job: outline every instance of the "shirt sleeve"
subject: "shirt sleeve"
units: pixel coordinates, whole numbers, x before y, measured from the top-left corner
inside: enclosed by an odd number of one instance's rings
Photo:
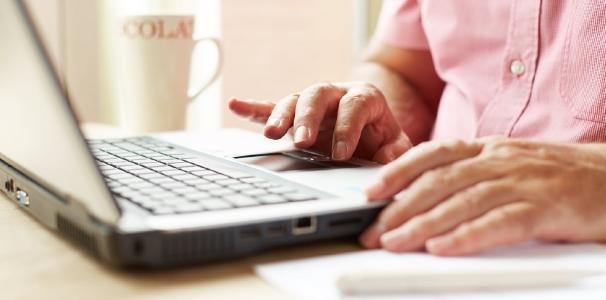
[[[374,36],[375,39],[395,47],[408,49],[421,50],[425,50],[429,49],[428,43],[422,23],[421,16],[421,10],[417,0],[384,0],[380,16]]]

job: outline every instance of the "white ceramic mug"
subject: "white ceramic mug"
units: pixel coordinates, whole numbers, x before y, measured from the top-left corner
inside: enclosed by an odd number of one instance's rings
[[[119,115],[118,120],[120,127],[132,133],[141,133],[185,129],[187,109],[190,102],[197,97],[219,77],[222,64],[222,48],[219,40],[211,37],[199,38],[194,37],[194,15],[145,15],[143,16],[129,16],[121,19],[119,54],[121,65],[115,68],[118,72]],[[213,62],[206,64],[210,59],[203,58],[200,65],[192,66],[192,57],[198,47],[204,44],[212,44],[216,49],[216,57]],[[190,87],[192,68],[215,66],[207,81],[201,83],[193,82]]]

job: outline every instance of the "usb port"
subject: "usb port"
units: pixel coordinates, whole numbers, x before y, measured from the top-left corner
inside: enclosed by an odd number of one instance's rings
[[[288,233],[288,223],[284,224],[275,224],[269,225],[266,229],[266,236],[272,238],[282,237],[287,235]]]
[[[249,241],[253,241],[257,240],[261,238],[261,232],[259,228],[245,228],[247,229],[242,229],[239,234],[239,235],[242,240]]]

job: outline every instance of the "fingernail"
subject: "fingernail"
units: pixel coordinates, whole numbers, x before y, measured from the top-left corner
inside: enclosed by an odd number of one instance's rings
[[[452,240],[450,237],[440,237],[438,238],[434,238],[427,241],[425,245],[426,249],[431,253],[441,253],[448,249],[450,247]]]
[[[394,230],[389,231],[383,234],[380,239],[383,246],[387,246],[389,248],[398,248],[405,249],[407,244],[408,246],[411,241],[411,235],[409,230],[399,228]]]
[[[269,126],[279,128],[281,127],[281,119],[277,118],[271,118],[267,121],[266,126]]]
[[[381,235],[385,230],[383,225],[378,223],[375,223],[375,224],[371,226],[365,231],[363,233],[360,237],[359,240],[362,245],[367,248],[376,248],[380,246],[380,244],[379,239]]]
[[[309,138],[308,129],[304,126],[300,126],[296,129],[295,133],[294,138],[295,143],[299,143],[303,142]]]
[[[333,149],[333,159],[338,160],[343,160],[347,158],[347,151],[348,153],[347,144],[343,141],[338,141],[335,145]]]
[[[373,200],[377,198],[386,188],[386,184],[381,180],[380,180],[368,186],[365,190],[365,192],[368,198]]]

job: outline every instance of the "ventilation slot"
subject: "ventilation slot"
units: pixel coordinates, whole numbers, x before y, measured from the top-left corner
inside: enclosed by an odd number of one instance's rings
[[[79,228],[77,225],[60,215],[57,215],[57,227],[60,232],[70,240],[83,248],[94,256],[98,256],[97,242],[93,236],[85,231]]]
[[[199,262],[217,259],[229,256],[234,250],[234,241],[233,237],[234,233],[231,231],[211,232],[195,232],[179,233],[163,238],[162,246],[163,256],[166,263],[177,264],[183,264],[195,262]]]

